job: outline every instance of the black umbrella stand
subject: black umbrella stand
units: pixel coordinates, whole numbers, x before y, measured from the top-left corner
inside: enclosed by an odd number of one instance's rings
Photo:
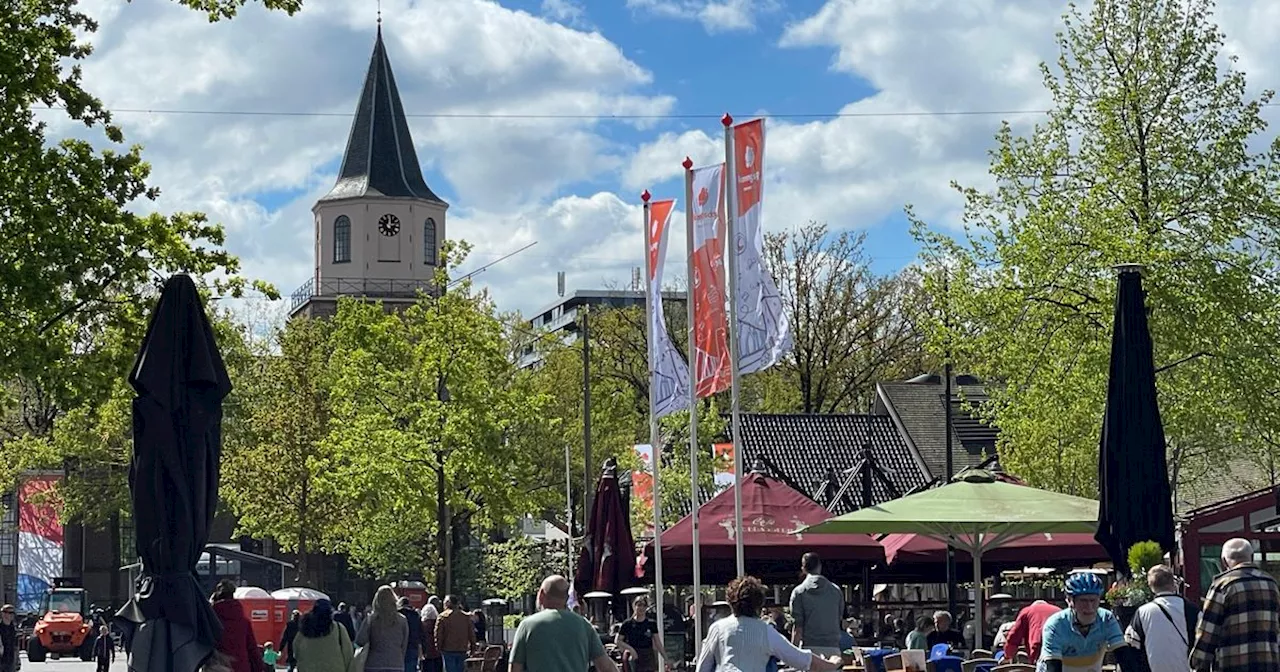
[[[1118,279],[1108,390],[1099,451],[1099,523],[1095,538],[1107,551],[1117,569],[1125,576],[1129,575],[1127,552],[1134,543],[1153,540],[1168,552],[1174,549],[1174,529],[1172,497],[1168,476],[1165,439],[1158,407],[1152,339],[1149,329],[1140,266],[1130,264],[1117,267]]]
[[[194,672],[211,656],[221,635],[221,626],[199,585],[195,570],[209,536],[217,505],[221,446],[222,402],[232,387],[195,284],[187,275],[176,275],[166,281],[129,379],[136,393],[132,409],[134,449],[129,478],[137,549],[143,568],[132,599],[115,618],[124,631],[130,657],[129,670],[140,672]]]

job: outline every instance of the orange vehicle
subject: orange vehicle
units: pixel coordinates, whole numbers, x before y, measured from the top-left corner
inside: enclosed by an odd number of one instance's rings
[[[93,647],[95,639],[87,591],[63,579],[55,579],[54,587],[49,590],[43,599],[41,610],[42,614],[36,623],[27,643],[27,660],[33,663],[44,662],[50,654],[56,658],[77,656],[83,661],[93,661]]]

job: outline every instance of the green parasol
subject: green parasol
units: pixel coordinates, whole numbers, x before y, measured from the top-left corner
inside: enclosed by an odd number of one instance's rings
[[[1049,533],[1094,533],[1097,527],[1098,501],[1000,481],[987,471],[974,470],[965,473],[949,484],[839,516],[805,529],[805,533],[919,534],[932,538],[969,553],[973,559],[976,630],[981,645],[983,622],[982,577],[982,554],[1029,535]]]

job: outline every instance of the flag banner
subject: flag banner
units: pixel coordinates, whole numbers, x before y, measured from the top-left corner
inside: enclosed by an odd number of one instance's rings
[[[718,492],[734,485],[736,481],[735,473],[734,443],[717,443],[713,445],[714,460],[714,481]]]
[[[693,251],[691,271],[695,317],[695,361],[696,393],[699,399],[730,388],[732,375],[728,343],[723,252],[725,234],[724,203],[725,165],[720,164],[692,170]]]
[[[674,344],[666,326],[662,295],[662,287],[670,219],[675,205],[674,199],[651,202],[649,209],[649,221],[647,225],[649,294],[652,302],[648,312],[652,337],[648,347],[650,382],[655,391],[652,411],[657,419],[687,407],[689,400],[689,373],[687,365]]]
[[[60,501],[56,492],[59,476],[37,476],[25,480],[20,487],[18,499],[17,570],[17,607],[24,612],[37,612],[47,592],[53,586],[54,578],[63,576],[63,528],[59,520]]]
[[[761,219],[763,183],[764,124],[762,118],[736,126],[733,130],[735,193],[736,210],[734,252],[737,256],[734,283],[739,375],[763,370],[775,364],[793,348],[793,336],[779,291],[763,260],[764,241]]]
[[[631,475],[632,483],[631,496],[641,502],[645,511],[653,511],[653,475],[650,466],[652,459],[652,446],[645,444],[635,444],[634,449],[640,463],[640,468],[633,470]],[[653,528],[653,520],[646,525],[647,532],[651,533]]]

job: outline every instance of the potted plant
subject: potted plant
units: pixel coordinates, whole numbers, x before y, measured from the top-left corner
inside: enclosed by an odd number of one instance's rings
[[[1146,582],[1146,574],[1150,568],[1163,562],[1164,553],[1158,543],[1151,541],[1142,541],[1131,546],[1127,555],[1130,579],[1117,581],[1108,591],[1105,596],[1106,601],[1112,606],[1123,627],[1127,627],[1139,607],[1152,599],[1153,594]]]

